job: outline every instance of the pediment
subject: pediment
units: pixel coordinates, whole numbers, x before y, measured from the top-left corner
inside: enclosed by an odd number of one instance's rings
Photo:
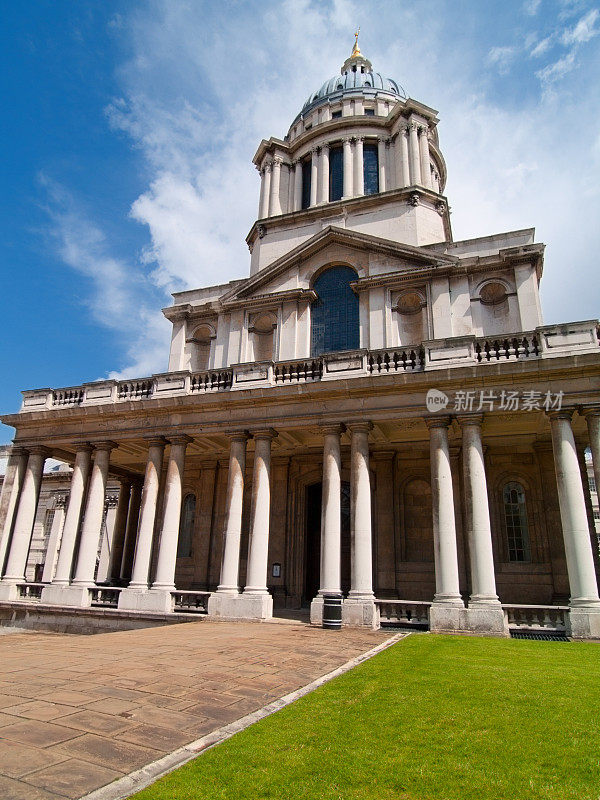
[[[320,256],[321,260],[327,261],[329,250],[332,262],[339,261],[340,250],[357,254],[357,259],[365,263],[365,256],[380,258],[388,263],[388,269],[379,273],[360,276],[365,279],[375,278],[384,279],[389,275],[417,271],[427,271],[455,266],[459,261],[457,257],[436,253],[426,248],[403,244],[347,229],[329,226],[251,277],[239,283],[221,298],[221,304],[228,305],[274,294],[281,295],[282,286],[286,286],[286,275],[293,279],[307,262],[314,261],[316,256]],[[300,285],[295,285],[296,294],[307,290]],[[288,282],[283,294],[293,291]]]

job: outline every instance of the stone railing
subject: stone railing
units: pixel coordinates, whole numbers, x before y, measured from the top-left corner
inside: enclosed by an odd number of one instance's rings
[[[387,599],[377,599],[375,602],[377,609],[380,623],[384,625],[390,625],[407,626],[423,629],[429,629],[429,610],[431,606],[431,602],[423,601],[414,601]]]
[[[17,584],[17,593],[19,598],[23,600],[40,600],[43,588],[48,584],[36,582],[25,582]]]
[[[324,354],[314,358],[236,364],[226,368],[195,373],[184,371],[160,374],[141,379],[100,381],[62,389],[42,389],[23,392],[22,412],[134,402],[185,395],[203,394],[334,380],[462,367],[482,366],[507,362],[599,353],[600,345],[598,320],[540,327],[534,331],[486,337],[465,336],[425,341],[419,346],[350,351]]]
[[[93,587],[90,589],[91,595],[91,605],[94,607],[101,607],[118,608],[119,595],[123,588],[117,587],[110,587]]]
[[[502,607],[510,630],[545,631],[566,632],[568,625],[569,606],[552,606],[517,604],[503,604]]]
[[[170,593],[174,601],[174,610],[189,613],[195,613],[206,614],[208,611],[208,600],[211,594],[210,592],[202,591],[175,590]]]

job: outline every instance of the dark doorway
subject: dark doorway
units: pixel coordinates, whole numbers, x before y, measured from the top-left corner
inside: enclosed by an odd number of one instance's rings
[[[304,584],[303,605],[308,605],[318,593],[320,580],[321,505],[322,501],[322,483],[316,483],[306,487],[306,518],[305,541],[305,577]],[[341,586],[343,594],[347,594],[350,588],[351,571],[350,500],[350,484],[342,481],[341,490]]]

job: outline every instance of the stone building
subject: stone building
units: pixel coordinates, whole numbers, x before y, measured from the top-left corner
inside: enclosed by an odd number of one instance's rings
[[[285,136],[262,141],[253,160],[261,179],[258,217],[246,238],[250,252],[250,276],[221,285],[176,293],[165,313],[173,328],[167,372],[135,380],[107,380],[68,388],[25,391],[20,412],[2,419],[17,429],[0,508],[7,557],[0,586],[0,601],[74,609],[104,602],[131,616],[196,607],[216,617],[265,619],[281,608],[311,607],[311,620],[319,623],[325,593],[344,593],[343,620],[348,625],[377,625],[382,620],[426,624],[432,629],[506,635],[510,627],[565,629],[576,637],[600,636],[600,610],[591,505],[583,451],[590,446],[596,482],[600,479],[600,350],[597,320],[544,326],[539,297],[544,251],[531,228],[454,242],[446,196],[446,167],[438,139],[438,116],[432,108],[405,96],[398,83],[380,76],[356,46],[339,73],[309,97]],[[32,593],[23,582],[44,461],[51,456],[74,465],[60,548],[53,580]],[[106,592],[99,591],[96,564],[108,478],[120,482]]]

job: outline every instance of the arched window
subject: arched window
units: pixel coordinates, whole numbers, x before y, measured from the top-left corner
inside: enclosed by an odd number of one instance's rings
[[[194,494],[188,493],[183,500],[180,523],[177,553],[177,558],[183,558],[190,557],[192,553],[192,542],[195,517],[196,499]]]
[[[192,372],[204,371],[209,368],[211,345],[212,339],[215,338],[213,328],[207,324],[202,324],[194,332],[190,342],[192,347],[190,361],[190,368]]]
[[[329,200],[333,202],[341,199],[343,195],[343,152],[342,147],[337,146],[330,148],[329,155]]]
[[[254,361],[271,361],[273,358],[274,342],[274,331],[277,325],[276,319],[272,314],[268,313],[260,313],[252,317],[250,330],[253,336]]]
[[[527,562],[531,560],[525,493],[521,484],[516,482],[508,482],[503,489],[503,501],[507,546],[508,560],[512,562]]]
[[[326,270],[318,277],[313,286],[318,298],[312,305],[311,314],[312,319],[311,344],[311,353],[314,357],[323,353],[357,349],[360,345],[358,298],[349,284],[357,279],[356,271],[346,266],[338,266]]]

